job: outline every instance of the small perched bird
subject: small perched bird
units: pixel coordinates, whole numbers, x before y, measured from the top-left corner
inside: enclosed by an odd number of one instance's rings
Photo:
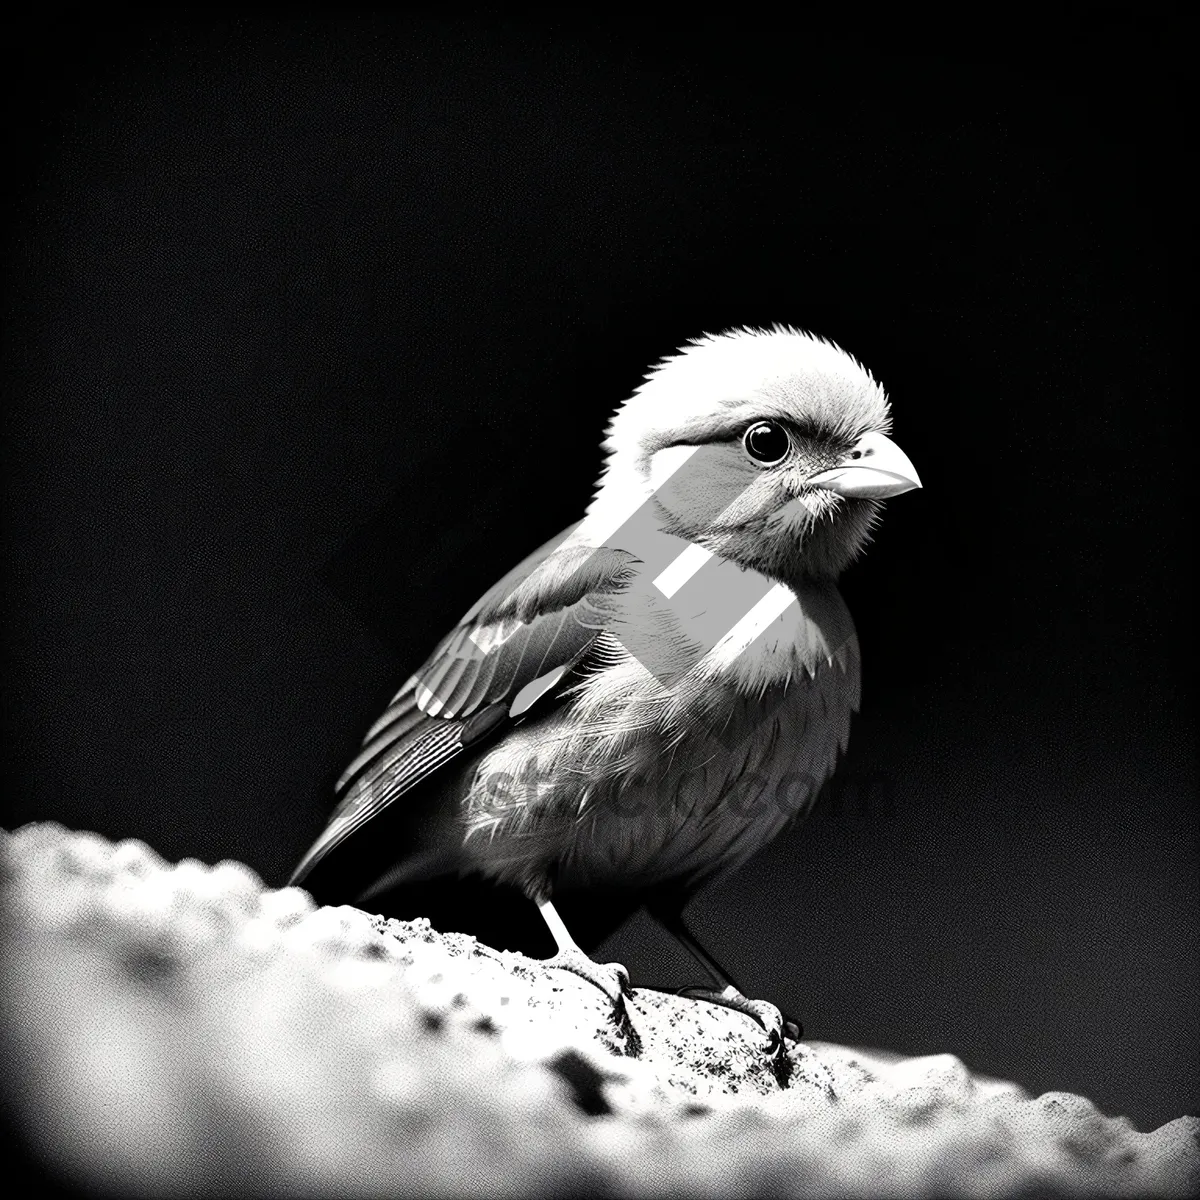
[[[777,1049],[785,1026],[775,1006],[747,999],[682,924],[681,905],[700,885],[737,867],[808,810],[844,749],[859,696],[859,655],[853,623],[835,584],[838,575],[866,546],[884,499],[921,486],[912,464],[891,438],[887,395],[866,369],[835,345],[790,327],[703,335],[656,365],[611,420],[604,444],[607,461],[585,518],[525,559],[478,600],[397,693],[338,783],[339,806],[292,878],[317,883],[349,841],[369,846],[373,872],[352,882],[358,900],[420,881],[476,875],[519,888],[538,905],[559,949],[552,962],[594,981],[621,1007],[629,979],[620,965],[594,963],[574,942],[555,906],[555,898],[580,893],[602,906],[616,895],[643,899],[725,987],[707,995],[758,1018]],[[379,817],[391,813],[386,838]]]

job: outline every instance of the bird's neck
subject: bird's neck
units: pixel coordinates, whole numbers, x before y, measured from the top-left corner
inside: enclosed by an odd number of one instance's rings
[[[777,671],[789,675],[800,669],[813,672],[844,650],[854,637],[854,626],[833,580],[813,578],[797,571],[785,578],[746,566],[665,529],[664,516],[650,488],[602,489],[569,540],[585,546],[619,548],[641,560],[640,579],[628,595],[631,621],[641,623],[642,604],[649,604],[657,636],[680,636],[703,647],[705,661],[715,669],[725,669],[734,663],[765,681]]]
[[[762,575],[795,591],[836,586],[837,574],[826,570],[813,570],[803,554],[793,554],[774,564],[765,562],[747,546],[745,554],[738,554],[736,544],[727,549],[718,541],[703,543],[672,529],[673,521],[657,501],[655,487],[645,475],[628,467],[610,465],[585,515],[568,540],[573,544],[594,547],[605,546],[624,550],[662,571],[686,552],[686,559],[680,570],[689,564],[695,569],[708,557],[723,559],[742,571]]]

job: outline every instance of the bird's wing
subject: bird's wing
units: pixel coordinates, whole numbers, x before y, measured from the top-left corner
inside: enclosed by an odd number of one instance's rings
[[[566,544],[573,526],[531,554],[480,598],[440,643],[421,669],[408,679],[367,734],[361,749],[336,786],[339,802],[328,825],[293,873],[291,883],[301,881],[321,859],[394,801],[484,737],[521,716],[541,696],[557,690],[607,624],[606,599],[626,587],[637,560],[626,551]]]

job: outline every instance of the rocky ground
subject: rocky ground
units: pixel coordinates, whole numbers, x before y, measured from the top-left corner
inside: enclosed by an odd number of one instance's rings
[[[694,1000],[635,990],[626,1022],[615,1022],[603,994],[581,979],[418,922],[390,922],[347,907],[317,909],[300,889],[269,890],[243,865],[166,864],[145,846],[39,824],[2,836],[3,1044],[6,1102],[35,1153],[60,1177],[89,1190],[121,1195],[529,1195],[868,1196],[1190,1195],[1200,1192],[1200,1120],[1183,1117],[1147,1134],[1066,1092],[1030,1098],[1015,1085],[973,1077],[952,1054],[909,1059],[818,1043],[794,1045],[775,1063],[764,1054],[762,1030],[744,1016]]]

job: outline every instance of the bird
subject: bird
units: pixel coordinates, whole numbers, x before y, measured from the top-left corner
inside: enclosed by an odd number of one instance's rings
[[[681,910],[698,889],[736,870],[787,826],[804,818],[844,752],[860,696],[860,653],[853,620],[837,588],[838,577],[868,546],[886,500],[922,486],[913,464],[891,437],[890,400],[870,371],[836,343],[792,326],[780,324],[701,334],[651,366],[640,385],[617,407],[604,433],[601,477],[583,517],[525,558],[478,599],[395,694],[335,786],[337,807],[290,880],[355,894],[360,903],[393,889],[441,880],[453,888],[472,880],[514,889],[536,905],[558,948],[549,962],[596,984],[621,1016],[630,981],[623,965],[594,962],[573,936],[558,909],[572,897],[584,913],[626,915],[643,903],[722,986],[692,992],[748,1014],[766,1030],[768,1049],[777,1054],[789,1024],[773,1003],[748,998],[688,928]]]

